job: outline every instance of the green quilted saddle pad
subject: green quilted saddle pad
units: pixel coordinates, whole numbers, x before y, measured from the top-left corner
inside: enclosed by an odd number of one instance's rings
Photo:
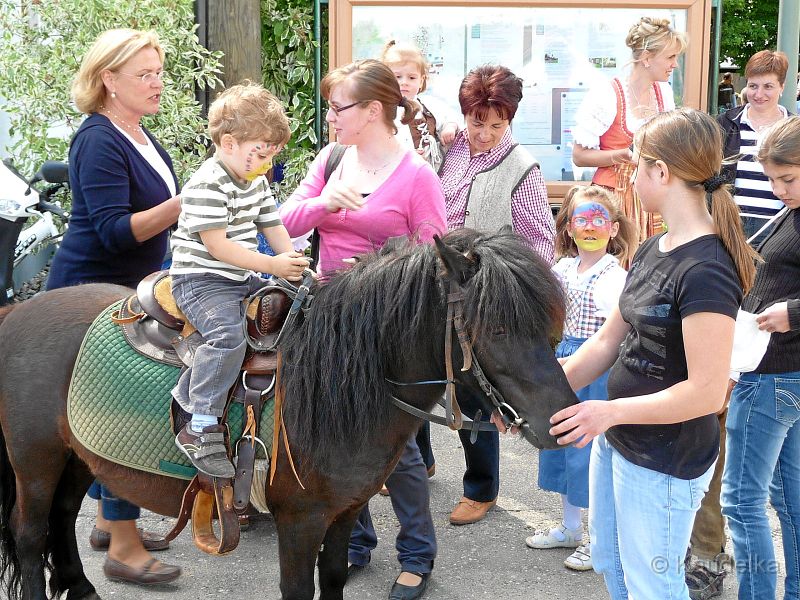
[[[106,459],[135,469],[183,479],[190,479],[197,473],[190,461],[176,447],[170,421],[171,391],[178,379],[180,368],[160,363],[141,355],[126,342],[121,327],[111,321],[111,314],[122,305],[118,302],[103,311],[95,320],[84,338],[73,372],[68,395],[68,417],[70,428],[81,444],[94,453]],[[271,448],[274,411],[274,398],[266,403],[262,412],[259,436],[269,452]],[[240,438],[243,422],[243,405],[234,402],[229,411],[228,421],[233,445]],[[260,447],[256,458],[267,458]]]

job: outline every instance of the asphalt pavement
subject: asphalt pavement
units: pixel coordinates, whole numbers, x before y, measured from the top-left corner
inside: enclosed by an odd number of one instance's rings
[[[432,509],[439,547],[439,552],[425,600],[504,600],[509,599],[552,600],[585,600],[607,598],[602,578],[593,572],[574,573],[563,566],[563,561],[570,553],[570,549],[530,550],[523,540],[534,531],[555,525],[561,512],[559,495],[539,490],[536,485],[538,452],[521,439],[507,438],[501,440],[501,487],[497,505],[482,522],[458,528],[449,524],[447,517],[462,493],[463,456],[458,436],[445,428],[433,426],[433,445],[437,461],[436,475],[430,479]],[[269,515],[259,517],[243,535],[239,547],[229,556],[215,557],[204,554],[194,547],[188,530],[183,532],[168,551],[157,553],[159,559],[182,566],[185,574],[173,584],[146,589],[107,581],[101,571],[105,553],[92,551],[88,544],[96,503],[87,498],[78,517],[77,534],[86,572],[102,598],[161,600],[280,599],[276,535],[274,524]],[[345,589],[345,599],[385,600],[399,569],[393,543],[399,527],[388,498],[376,496],[370,504],[379,542],[368,567],[350,579]],[[145,511],[140,523],[146,528],[163,532],[169,531],[173,521]],[[728,575],[721,600],[736,599],[736,577]],[[782,556],[776,518],[771,512],[776,551]],[[785,574],[781,558],[780,579]],[[778,598],[784,593],[781,582]]]

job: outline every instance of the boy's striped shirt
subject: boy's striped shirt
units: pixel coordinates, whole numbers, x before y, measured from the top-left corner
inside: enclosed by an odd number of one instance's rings
[[[249,271],[220,261],[211,256],[203,244],[199,233],[204,230],[225,229],[227,238],[252,251],[257,251],[258,244],[257,233],[260,228],[282,225],[275,202],[265,177],[260,177],[244,186],[235,180],[218,158],[212,157],[204,162],[181,191],[181,210],[177,230],[172,237],[173,262],[170,271],[175,274],[212,273],[234,280],[244,281],[249,276]]]

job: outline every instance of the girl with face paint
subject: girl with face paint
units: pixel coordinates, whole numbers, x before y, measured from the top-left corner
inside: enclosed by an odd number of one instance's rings
[[[564,286],[567,303],[567,312],[562,339],[557,348],[557,356],[564,362],[601,326],[617,302],[625,282],[626,272],[621,263],[627,264],[638,243],[638,232],[630,220],[622,214],[614,196],[608,191],[597,186],[585,187],[576,186],[570,190],[556,219],[556,253],[562,257],[553,268]],[[593,569],[589,540],[584,538],[581,510],[589,507],[589,468],[590,446],[582,448],[571,447],[555,450],[542,450],[540,454],[538,484],[540,488],[560,493],[564,511],[563,521],[556,528],[527,537],[526,544],[535,549],[567,547],[576,549],[564,562],[566,567],[580,572]],[[592,383],[577,392],[579,400],[606,399],[607,371]]]

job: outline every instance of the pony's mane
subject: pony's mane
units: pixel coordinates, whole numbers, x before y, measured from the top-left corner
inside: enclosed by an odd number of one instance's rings
[[[426,361],[432,347],[441,347],[446,309],[444,266],[434,245],[392,240],[381,250],[361,256],[354,268],[333,277],[328,283],[316,288],[312,306],[300,325],[289,333],[282,344],[281,382],[286,391],[285,418],[292,433],[291,446],[302,450],[306,467],[324,471],[336,458],[334,449],[347,448],[355,454],[370,438],[387,427],[391,404],[385,400],[390,392],[385,379],[389,366],[406,363],[411,352]],[[482,235],[470,230],[462,230],[446,235],[442,241],[469,259],[473,273],[461,284],[465,294],[465,320],[472,336],[504,328],[530,338],[546,336],[560,327],[563,317],[562,289],[548,267],[518,236],[508,233]]]

